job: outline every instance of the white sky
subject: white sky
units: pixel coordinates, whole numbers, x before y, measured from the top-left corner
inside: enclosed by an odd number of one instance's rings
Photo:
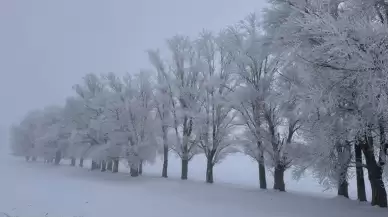
[[[249,13],[260,10],[265,0],[146,0],[139,1],[130,0],[0,0],[0,126],[8,125],[19,119],[30,109],[43,107],[50,104],[62,103],[67,96],[73,94],[72,85],[80,81],[83,75],[90,72],[100,73],[107,72],[113,72],[120,73],[137,71],[142,68],[150,68],[145,50],[150,48],[154,49],[162,46],[166,38],[178,33],[194,36],[203,28],[218,30],[243,18]]]

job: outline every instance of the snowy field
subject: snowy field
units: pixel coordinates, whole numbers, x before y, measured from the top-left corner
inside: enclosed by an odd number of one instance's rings
[[[64,164],[60,166],[48,165],[41,162],[27,163],[22,159],[5,156],[0,156],[0,212],[5,212],[11,216],[26,217],[119,217],[123,216],[152,217],[156,216],[165,217],[233,217],[237,216],[250,217],[328,217],[343,216],[362,217],[388,216],[388,210],[370,207],[370,205],[335,197],[333,192],[322,192],[323,188],[310,178],[306,177],[298,182],[292,180],[290,174],[286,174],[288,193],[274,192],[270,190],[264,191],[257,189],[257,170],[255,164],[245,157],[237,155],[229,158],[215,169],[215,181],[219,184],[211,185],[203,183],[204,175],[204,161],[199,156],[191,164],[189,173],[191,181],[182,181],[178,179],[180,170],[179,161],[175,160],[170,160],[170,178],[166,180],[159,177],[160,163],[145,167],[145,176],[138,178],[132,178],[126,173],[110,174],[78,168],[73,168]],[[356,195],[352,184],[350,190],[351,196]],[[121,165],[122,173],[126,168]],[[268,179],[270,188],[272,179]]]

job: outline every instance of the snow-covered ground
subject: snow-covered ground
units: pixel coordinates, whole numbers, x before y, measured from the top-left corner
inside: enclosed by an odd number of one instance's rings
[[[247,157],[235,156],[229,158],[215,169],[215,181],[220,184],[209,185],[202,182],[204,174],[204,164],[200,156],[190,164],[190,179],[198,181],[182,181],[178,180],[180,168],[177,160],[170,160],[170,178],[166,180],[158,178],[160,171],[160,163],[145,167],[146,174],[139,178],[132,178],[126,173],[112,174],[72,167],[64,165],[60,166],[48,165],[41,162],[31,163],[25,163],[23,159],[6,156],[0,156],[0,212],[7,212],[10,216],[27,217],[118,217],[125,216],[148,217],[164,216],[169,217],[230,217],[234,216],[255,217],[321,217],[342,216],[363,217],[388,216],[388,210],[372,207],[368,204],[364,204],[340,198],[333,198],[333,192],[321,192],[323,188],[307,177],[298,182],[293,181],[287,173],[287,188],[292,193],[284,193],[269,191],[262,191],[257,189],[257,168]],[[351,184],[351,193],[354,197],[354,190]]]

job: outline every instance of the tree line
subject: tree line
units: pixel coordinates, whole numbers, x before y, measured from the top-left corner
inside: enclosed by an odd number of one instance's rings
[[[73,86],[75,94],[67,99],[64,106],[51,106],[29,112],[21,122],[11,127],[11,146],[14,154],[33,160],[39,157],[59,165],[61,158],[72,158],[71,163],[74,167],[78,158],[81,167],[85,158],[92,159],[92,169],[118,171],[119,161],[127,162],[132,176],[141,175],[144,162],[152,162],[159,156],[163,157],[162,177],[168,177],[168,154],[173,151],[181,160],[181,179],[188,179],[188,163],[198,154],[206,155],[206,182],[213,183],[213,168],[230,153],[242,152],[256,161],[259,169],[260,188],[267,189],[266,171],[273,170],[274,189],[285,192],[284,172],[291,169],[297,178],[306,171],[311,171],[321,184],[338,189],[338,194],[348,198],[348,180],[356,170],[358,199],[366,202],[364,172],[367,171],[372,193],[372,204],[387,208],[387,195],[384,183],[384,171],[388,146],[386,139],[388,89],[387,85],[388,53],[388,3],[382,0],[270,0],[270,6],[259,15],[251,14],[245,19],[216,33],[204,30],[194,38],[182,35],[177,35],[167,40],[168,52],[163,56],[159,50],[148,50],[150,69],[128,74],[122,77],[109,73],[99,75],[92,73],[88,74],[77,84]]]

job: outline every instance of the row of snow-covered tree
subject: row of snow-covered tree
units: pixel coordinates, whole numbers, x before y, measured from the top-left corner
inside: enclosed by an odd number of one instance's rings
[[[58,163],[61,158],[71,158],[73,166],[78,158],[81,166],[84,158],[93,159],[92,169],[100,168],[117,172],[119,160],[127,162],[133,176],[141,175],[143,162],[153,162],[157,156],[163,156],[162,176],[167,178],[168,152],[175,152],[181,159],[181,179],[188,179],[188,163],[197,154],[205,154],[207,161],[206,182],[213,183],[213,167],[222,161],[229,153],[242,152],[258,162],[260,187],[267,188],[265,172],[269,169],[274,171],[274,189],[285,191],[284,172],[290,168],[297,176],[310,169],[322,184],[338,187],[338,194],[348,197],[348,179],[355,167],[359,200],[366,201],[364,171],[367,171],[372,191],[372,205],[387,207],[387,199],[383,176],[388,146],[386,139],[388,118],[387,104],[388,98],[388,2],[379,0],[270,0],[271,6],[263,12],[262,17],[251,15],[236,25],[231,26],[218,33],[203,31],[194,39],[180,35],[167,40],[169,50],[163,55],[157,50],[149,50],[150,69],[121,77],[111,73],[100,75],[88,74],[74,88],[76,95],[68,98],[63,107],[47,107],[41,110],[30,112],[21,123],[12,128],[12,147],[15,154],[34,160],[38,157]]]

